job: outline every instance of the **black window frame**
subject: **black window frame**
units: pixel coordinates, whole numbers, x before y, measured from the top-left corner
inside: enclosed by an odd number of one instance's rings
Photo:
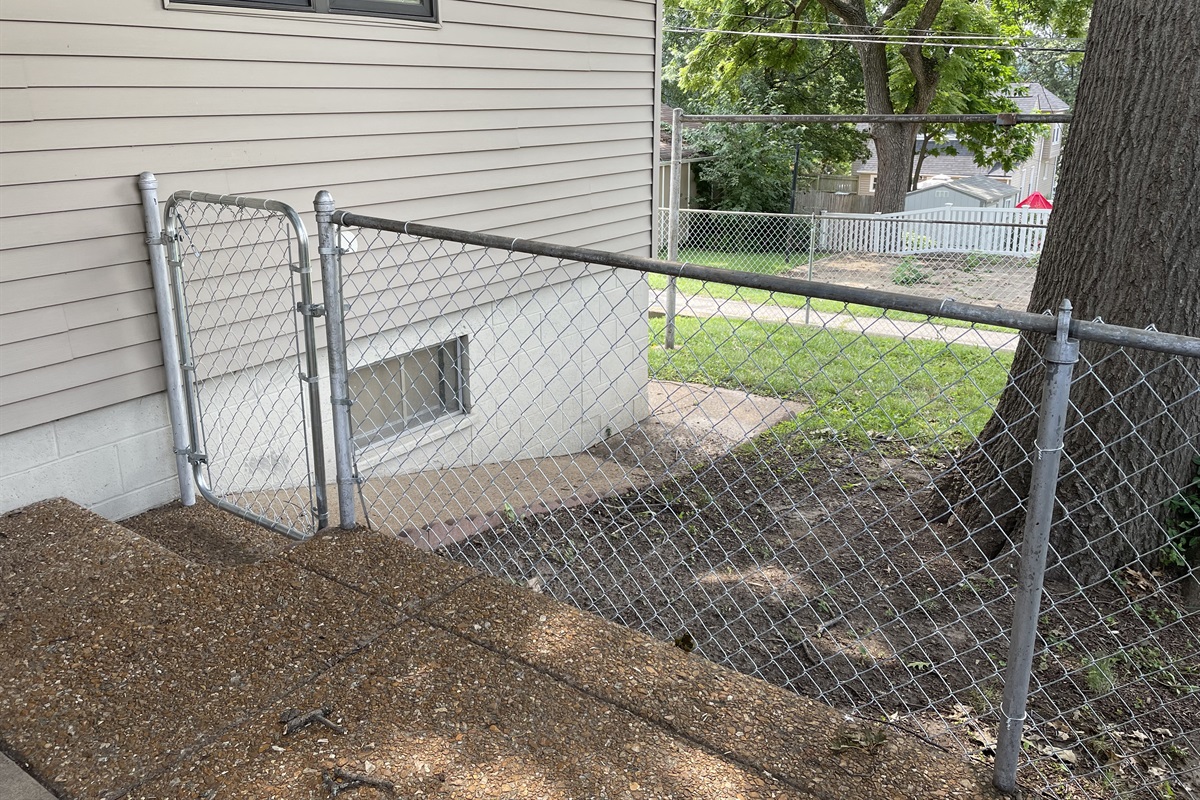
[[[439,22],[438,13],[438,0],[421,0],[417,3],[389,2],[385,0],[171,0],[172,4],[243,9],[282,11],[315,14],[328,14],[332,16],[349,16],[383,18],[435,23]]]

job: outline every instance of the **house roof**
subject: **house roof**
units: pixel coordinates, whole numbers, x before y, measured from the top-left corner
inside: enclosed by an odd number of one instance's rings
[[[671,157],[671,124],[673,116],[673,108],[667,104],[660,104],[659,147],[659,157],[661,163],[670,163]],[[682,158],[684,162],[696,160],[701,156],[696,148],[688,146],[685,141],[682,152]],[[702,128],[702,123],[696,122],[683,122],[683,130]]]
[[[952,155],[928,156],[922,164],[922,175],[943,174],[953,176],[977,176],[1006,177],[1011,174],[998,165],[983,167],[976,164],[973,156],[964,148],[960,148]],[[1014,84],[1014,94],[1008,95],[1021,113],[1053,112],[1058,113],[1069,110],[1069,105],[1038,82]],[[854,169],[854,173],[878,173],[878,161],[873,141],[867,140],[867,146],[871,155]]]
[[[1013,100],[1017,106],[1020,113],[1028,113],[1047,112],[1058,113],[1068,111],[1069,107],[1067,103],[1040,84],[1035,82],[1016,84],[1017,89],[1022,91],[1023,95],[1010,95],[1009,99]]]
[[[950,189],[977,199],[984,202],[992,202],[1000,200],[1019,194],[1018,189],[1000,181],[984,176],[973,176],[952,181],[948,183],[940,183],[910,192],[909,196],[922,193],[935,189]]]

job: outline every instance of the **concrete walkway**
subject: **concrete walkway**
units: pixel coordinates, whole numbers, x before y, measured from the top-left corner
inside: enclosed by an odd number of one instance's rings
[[[54,800],[54,796],[10,759],[0,751],[0,798],[7,800]]]
[[[1018,334],[879,317],[858,316],[848,313],[832,313],[789,307],[771,303],[754,303],[733,299],[721,299],[698,295],[688,295],[679,293],[676,300],[676,313],[681,316],[705,318],[720,317],[813,326],[906,340],[915,339],[983,347],[993,351],[1015,351],[1019,338]],[[666,290],[658,291],[651,289],[651,313],[665,313]]]
[[[851,721],[834,710],[521,588],[373,533],[338,533],[230,567],[199,563],[59,499],[0,517],[0,632],[0,743],[60,798],[335,798],[488,798],[742,800],[753,798],[998,798],[978,768],[895,728]],[[240,520],[208,514],[191,535],[219,540]],[[240,531],[233,538],[272,534]]]

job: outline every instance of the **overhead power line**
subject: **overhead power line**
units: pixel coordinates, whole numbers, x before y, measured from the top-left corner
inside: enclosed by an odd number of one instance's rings
[[[819,41],[838,43],[871,43],[889,45],[901,45],[910,44],[940,46],[952,48],[1030,52],[1081,53],[1084,48],[1047,47],[1041,46],[975,43],[958,41],[959,37],[948,35],[941,39],[934,34],[872,35],[842,34],[816,34],[755,31],[737,31],[713,28],[685,27],[672,27],[664,30],[674,33],[715,33],[738,36]]]
[[[702,15],[712,18],[725,19],[739,19],[757,22],[772,23],[784,23],[790,26],[802,26],[820,34],[835,30],[847,31],[851,35],[867,37],[878,36],[907,36],[912,34],[893,29],[882,28],[870,25],[854,25],[840,21],[820,22],[813,20],[802,20],[787,18],[741,15],[724,12],[703,12],[687,9],[682,10],[696,17]],[[992,34],[968,32],[929,32],[920,35],[924,38],[943,38],[966,39],[985,41],[999,41],[1011,43],[1047,42],[1065,45],[1086,42],[1086,38],[1081,37]],[[710,27],[713,23],[706,25],[695,25],[690,27],[726,31],[723,29]]]
[[[771,123],[782,124],[863,123],[919,123],[942,124],[982,123],[1003,126],[1028,124],[1070,123],[1073,116],[1069,113],[1039,113],[957,114],[927,114],[809,114],[803,115],[787,114],[747,115],[700,115],[680,114],[680,122],[713,123]]]

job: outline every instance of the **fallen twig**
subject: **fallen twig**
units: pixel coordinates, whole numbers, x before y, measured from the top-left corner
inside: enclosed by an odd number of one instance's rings
[[[319,708],[306,712],[301,712],[296,709],[290,709],[281,715],[280,722],[285,724],[284,735],[290,735],[314,723],[319,723],[341,735],[346,734],[346,729],[332,722],[328,717],[332,709],[324,708]]]
[[[390,794],[394,794],[395,790],[394,784],[386,779],[373,777],[364,773],[342,767],[338,767],[330,771],[323,772],[322,781],[332,798],[351,789],[365,786],[379,789]]]

